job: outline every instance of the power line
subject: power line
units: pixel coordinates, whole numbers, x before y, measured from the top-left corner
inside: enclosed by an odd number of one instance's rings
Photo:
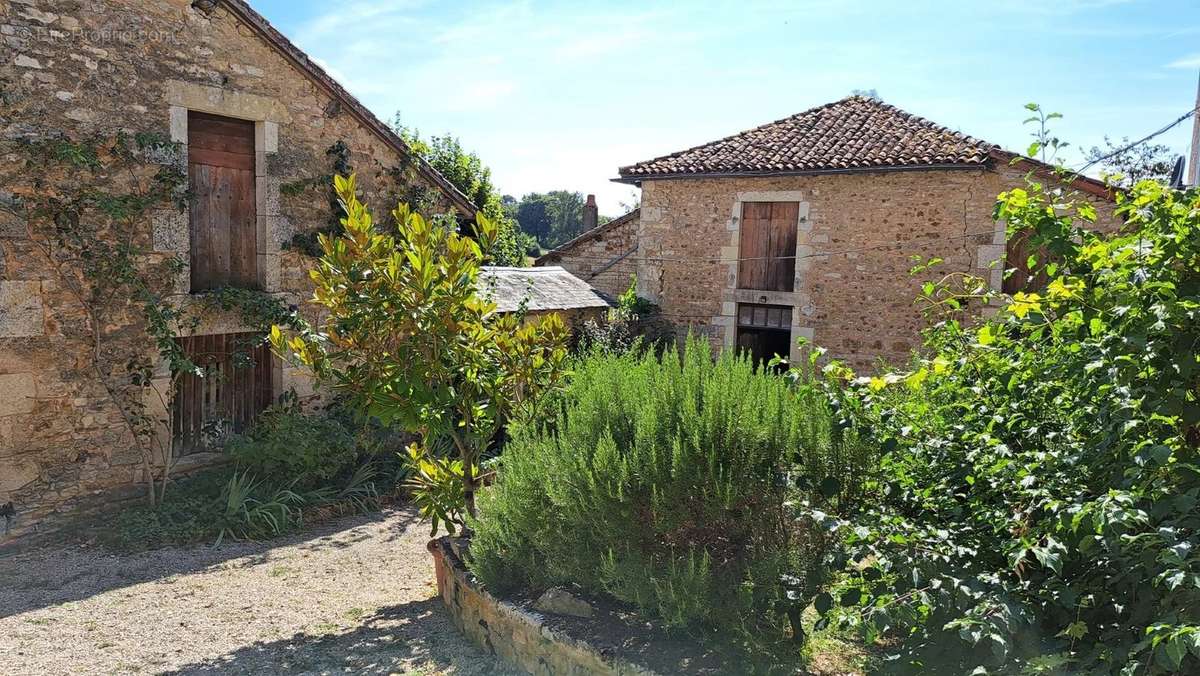
[[[849,249],[817,252],[801,255],[743,257],[735,258],[707,257],[641,256],[627,256],[623,259],[642,262],[709,263],[737,263],[745,261],[766,260],[798,260],[856,253],[875,250],[897,248],[912,244],[961,240],[981,236],[994,236],[994,228],[986,231],[972,232],[949,236],[922,238],[889,242]],[[613,260],[614,255],[562,254],[575,259],[598,260],[606,261]]]
[[[1088,162],[1076,170],[1076,175],[1080,174],[1096,164],[1103,162],[1122,154],[1165,133],[1197,113],[1197,109],[1193,108],[1162,128],[1138,140],[1128,144],[1103,156],[1096,158]]]

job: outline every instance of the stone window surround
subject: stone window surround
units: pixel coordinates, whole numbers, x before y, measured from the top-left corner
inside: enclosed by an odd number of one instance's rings
[[[720,313],[712,318],[711,323],[723,337],[723,345],[728,348],[735,347],[737,331],[736,313],[738,303],[757,303],[789,306],[793,309],[790,333],[790,359],[796,361],[802,356],[796,340],[802,337],[810,341],[814,339],[814,328],[803,323],[813,312],[812,301],[808,294],[803,292],[805,276],[811,264],[811,256],[814,252],[809,202],[805,201],[802,191],[790,191],[748,191],[736,193],[727,227],[730,234],[729,245],[721,248],[719,255],[727,268]],[[794,288],[792,292],[739,289],[737,283],[742,207],[744,202],[798,202],[797,235]]]
[[[240,91],[177,81],[167,81],[164,97],[169,117],[170,139],[182,146],[180,161],[186,167],[189,110],[252,121],[255,129],[256,240],[258,279],[261,290],[291,304],[298,304],[298,297],[281,291],[281,245],[279,234],[288,230],[280,212],[279,177],[270,175],[268,157],[278,152],[279,125],[290,120],[286,106],[274,99]],[[190,269],[186,264],[175,282],[176,294],[171,298],[185,310],[193,308],[200,319],[196,325],[176,327],[176,336],[184,336],[247,332],[256,329],[245,325],[236,312],[213,311],[201,307],[198,297],[190,292]],[[190,217],[187,211],[170,210],[155,214],[153,221],[155,251],[180,255],[187,261],[190,244]],[[156,392],[168,392],[170,381],[169,363],[159,357],[155,366],[155,387],[148,390],[146,400],[149,415],[169,423],[159,426],[158,435],[163,448],[169,448],[171,432],[168,405]],[[277,395],[290,387],[311,392],[312,383],[299,369],[276,358],[272,372],[273,387]],[[204,465],[213,461],[215,453],[198,453],[184,456],[175,467]]]

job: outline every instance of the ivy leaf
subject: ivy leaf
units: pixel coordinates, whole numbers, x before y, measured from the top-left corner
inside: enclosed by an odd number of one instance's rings
[[[814,601],[814,605],[817,611],[821,615],[825,615],[833,607],[833,600],[831,595],[827,592],[823,592],[818,595]]]
[[[1087,633],[1088,629],[1086,622],[1076,621],[1069,624],[1063,631],[1058,634],[1060,636],[1065,636],[1077,640],[1082,638]]]

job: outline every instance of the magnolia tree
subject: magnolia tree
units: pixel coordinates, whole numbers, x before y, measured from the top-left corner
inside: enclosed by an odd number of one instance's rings
[[[507,421],[534,416],[540,396],[558,385],[565,370],[567,330],[557,314],[534,318],[496,313],[496,306],[477,293],[477,279],[483,255],[497,235],[496,225],[480,215],[476,219],[474,237],[459,234],[453,226],[437,224],[401,204],[392,212],[394,226],[377,229],[366,206],[357,199],[354,176],[335,178],[335,189],[345,213],[343,236],[319,238],[323,254],[311,275],[316,287],[312,302],[324,309],[319,327],[307,326],[287,337],[275,326],[270,337],[276,351],[298,359],[363,413],[415,433],[419,440],[407,449],[414,472],[411,483],[423,515],[431,520],[434,532],[442,523],[452,532],[465,524],[464,511],[474,516],[475,492],[486,478],[480,471],[480,456],[492,445]]]

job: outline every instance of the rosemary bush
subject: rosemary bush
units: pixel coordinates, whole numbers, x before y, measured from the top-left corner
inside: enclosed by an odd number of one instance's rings
[[[549,421],[516,429],[505,451],[497,483],[483,494],[470,551],[470,568],[490,587],[502,592],[520,588],[534,590],[569,583],[634,605],[666,624],[704,637],[760,645],[803,636],[788,625],[815,594],[820,582],[824,537],[812,521],[794,517],[792,501],[834,502],[851,496],[852,467],[862,461],[817,390],[756,369],[749,360],[726,353],[713,361],[706,343],[691,338],[682,354],[591,353],[577,363],[570,388],[557,399]]]

